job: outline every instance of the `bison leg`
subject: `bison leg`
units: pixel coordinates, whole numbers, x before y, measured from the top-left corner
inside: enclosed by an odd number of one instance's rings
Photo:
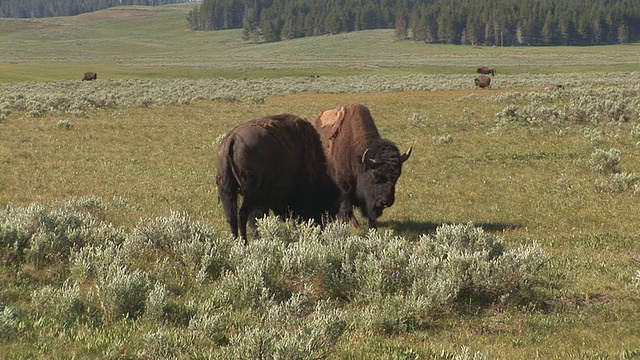
[[[267,215],[268,209],[254,209],[249,213],[248,220],[248,227],[252,230],[252,234],[254,239],[259,237],[257,222],[258,219],[264,217],[266,213]]]
[[[360,225],[352,210],[349,218],[349,222],[351,226],[355,228],[359,228],[360,226]]]
[[[236,238],[238,237],[238,221],[237,214],[233,214],[228,216],[227,217],[227,222],[229,225],[233,236]]]
[[[239,211],[239,230],[241,238],[243,239],[246,245],[248,245],[247,232],[247,225],[249,218],[250,213],[252,213],[252,207],[250,199],[243,197],[243,201]],[[255,227],[255,217],[252,222]]]
[[[355,215],[353,210],[353,206],[348,200],[344,200],[340,205],[339,216],[340,220],[344,222],[348,220],[351,226],[355,228],[359,228],[360,226],[358,221]]]

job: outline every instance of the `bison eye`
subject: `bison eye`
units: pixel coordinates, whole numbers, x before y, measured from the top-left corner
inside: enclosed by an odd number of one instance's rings
[[[388,178],[386,175],[376,174],[375,173],[374,178],[375,183],[380,184],[388,182],[389,179]]]

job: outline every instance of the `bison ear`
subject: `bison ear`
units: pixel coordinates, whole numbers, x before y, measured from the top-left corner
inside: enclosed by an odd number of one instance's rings
[[[412,151],[412,147],[410,147],[405,154],[401,155],[401,157],[400,159],[403,164],[410,156]]]

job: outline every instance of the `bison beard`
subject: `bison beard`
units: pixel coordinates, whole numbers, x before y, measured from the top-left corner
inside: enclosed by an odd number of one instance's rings
[[[353,206],[357,207],[368,220],[368,226],[376,229],[376,219],[382,215],[384,208],[392,206],[395,201],[395,185],[401,174],[403,163],[410,157],[411,147],[405,154],[401,154],[395,144],[389,140],[381,138],[368,108],[360,104],[349,104],[340,108],[324,111],[313,123],[320,134],[328,163],[329,172],[343,192],[353,189],[343,201],[340,210],[340,216],[344,219],[348,218],[353,226],[359,226],[353,212]]]
[[[226,219],[234,236],[240,235],[247,244],[247,223],[253,229],[256,236],[256,217],[271,211],[280,218],[294,217],[321,223],[326,213],[334,217],[337,213],[341,195],[340,190],[327,173],[326,162],[319,136],[311,124],[303,119],[291,114],[282,114],[249,121],[235,127],[224,139],[218,151],[217,158],[218,173],[216,179],[219,197],[224,209]],[[243,197],[240,210],[237,203],[239,194]]]

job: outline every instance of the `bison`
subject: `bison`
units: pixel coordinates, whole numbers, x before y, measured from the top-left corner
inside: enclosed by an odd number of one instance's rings
[[[82,81],[87,81],[96,80],[97,78],[97,73],[93,72],[85,72],[83,77]]]
[[[476,72],[483,75],[488,75],[490,74],[494,77],[496,72],[494,68],[486,67],[487,66],[478,67]]]
[[[257,237],[256,218],[272,210],[279,218],[294,217],[321,223],[327,214],[335,217],[339,211],[341,191],[329,175],[319,135],[309,122],[295,115],[289,114],[281,114],[248,121],[237,126],[230,131],[223,140],[217,153],[217,174],[216,179],[219,199],[224,209],[226,219],[234,236],[240,235],[247,245],[247,222]],[[242,195],[242,203],[238,212],[238,194]]]
[[[393,205],[395,200],[395,188],[402,171],[403,164],[410,156],[412,148],[402,155],[396,145],[390,140],[381,138],[370,111],[366,106],[359,104],[349,104],[342,107],[325,111],[313,122],[314,127],[318,130],[328,162],[329,173],[345,195],[340,206],[340,218],[344,220],[348,218],[353,226],[358,227],[358,222],[353,213],[353,206],[358,207],[362,215],[367,218],[369,228],[376,228],[376,219],[381,216],[384,209]]]
[[[474,80],[475,82],[475,86],[480,88],[484,89],[490,86],[491,80],[491,78],[487,76],[483,75],[480,76],[479,76]]]

